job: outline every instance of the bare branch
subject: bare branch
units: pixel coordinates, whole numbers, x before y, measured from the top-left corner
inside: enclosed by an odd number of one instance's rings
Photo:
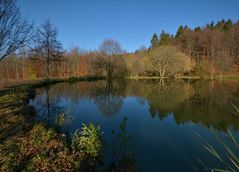
[[[29,40],[29,36],[33,27],[33,24],[29,24],[26,19],[22,19],[21,16],[19,8],[16,5],[16,1],[14,0],[0,0],[0,61],[4,59],[6,57],[14,53],[21,47]]]

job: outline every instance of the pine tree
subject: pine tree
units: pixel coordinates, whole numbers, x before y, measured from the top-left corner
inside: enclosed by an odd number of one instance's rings
[[[212,21],[209,26],[208,28],[211,30],[215,29],[214,28],[214,22]]]
[[[152,38],[151,41],[151,48],[157,48],[159,44],[159,42],[158,35],[155,33],[154,33]]]
[[[160,35],[159,45],[161,46],[164,45],[168,45],[168,44],[170,40],[170,34],[167,33],[163,30]]]
[[[197,32],[201,31],[201,28],[199,26],[195,28],[194,31]]]
[[[228,19],[225,23],[223,27],[223,31],[227,32],[232,26],[233,24],[232,25],[232,20],[230,19]]]
[[[177,31],[176,36],[176,38],[180,38],[179,37],[183,32],[183,26],[180,26]]]

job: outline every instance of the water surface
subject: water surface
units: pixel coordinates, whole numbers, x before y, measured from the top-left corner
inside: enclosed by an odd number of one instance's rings
[[[43,88],[37,89],[37,96],[29,102],[38,112],[36,120],[41,120],[51,126],[59,124],[61,132],[65,132],[69,138],[73,132],[81,127],[82,123],[92,123],[100,125],[104,133],[103,135],[105,141],[104,156],[105,166],[109,165],[114,161],[121,161],[113,155],[113,149],[115,144],[114,137],[111,131],[120,132],[119,125],[125,117],[127,120],[126,131],[130,138],[128,145],[124,151],[130,154],[130,165],[141,171],[208,171],[213,167],[222,168],[219,162],[206,151],[203,147],[204,139],[214,145],[223,154],[223,149],[215,138],[213,132],[225,136],[228,127],[239,139],[239,119],[234,113],[231,103],[238,104],[239,100],[239,85],[233,82],[185,81],[181,80],[175,81],[115,81],[110,84],[105,81],[66,83],[62,83]]]

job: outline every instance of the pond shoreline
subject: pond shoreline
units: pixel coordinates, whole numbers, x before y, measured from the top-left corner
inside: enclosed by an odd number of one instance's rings
[[[2,89],[0,89],[0,118],[1,126],[2,124],[1,129],[6,128],[6,132],[4,133],[0,133],[0,138],[10,137],[6,134],[8,130],[13,134],[21,133],[23,132],[24,133],[28,131],[34,126],[34,122],[32,120],[31,122],[31,117],[35,115],[36,113],[35,109],[33,107],[29,106],[29,101],[36,96],[36,92],[35,89],[52,85],[65,82],[68,83],[72,83],[80,81],[95,81],[104,79],[105,78],[95,77],[83,77],[79,78],[72,78],[60,79],[52,78],[48,80],[29,81],[29,83],[20,84],[14,85],[13,86]],[[6,139],[1,139],[0,143],[4,141]],[[7,121],[3,121],[6,120],[7,118]],[[14,131],[17,130],[17,132]]]
[[[221,77],[220,76],[216,76],[212,79],[211,78],[210,76],[183,76],[171,77],[167,77],[151,76],[130,76],[125,79],[136,80],[147,80],[145,79],[152,80],[169,79],[180,79],[195,80],[236,80],[234,81],[239,80],[239,75],[225,75]]]
[[[86,77],[80,77],[60,78],[51,78],[48,80],[44,79],[32,80],[23,81],[15,84],[10,84],[10,86],[5,86],[7,87],[0,88],[0,96],[4,94],[6,92],[19,88],[36,88],[40,87],[54,84],[62,82],[71,82],[69,83],[80,81],[89,81],[106,80],[106,77],[100,77],[88,76]],[[213,80],[208,76],[201,77],[199,76],[185,76],[171,77],[167,77],[149,76],[131,76],[124,78],[127,80],[152,80],[171,79],[176,79],[195,80]],[[216,76],[212,79],[215,80],[223,80],[221,81],[228,80],[239,81],[239,75],[226,75],[221,78],[218,76]]]
[[[102,143],[99,135],[95,138],[98,144],[94,144],[93,146],[97,151],[93,153],[85,153],[79,150],[79,145],[73,145],[73,140],[79,141],[84,138],[77,131],[71,143],[68,143],[66,136],[59,131],[56,127],[50,127],[44,124],[43,122],[33,119],[37,112],[33,107],[29,105],[29,101],[36,96],[36,89],[42,87],[47,87],[56,83],[67,82],[69,83],[79,81],[92,81],[99,80],[99,78],[91,78],[79,78],[77,79],[73,78],[61,80],[57,79],[45,80],[29,84],[23,84],[11,87],[1,92],[0,93],[0,129],[1,127],[0,136],[0,167],[1,171],[6,171],[10,169],[13,171],[24,171],[28,169],[44,171],[47,169],[51,169],[46,171],[52,171],[52,169],[65,169],[67,171],[78,171],[80,167],[82,169],[87,168],[95,168],[96,164],[98,164],[98,160],[101,152]],[[100,133],[100,129],[93,125],[86,125],[82,129],[93,131]],[[85,145],[81,144],[81,147],[91,145],[88,141]],[[89,134],[87,138],[93,137],[94,136]],[[81,167],[78,166],[81,161]]]
[[[13,152],[17,154],[13,156],[18,157],[19,153],[13,151],[9,145],[16,143],[20,149],[23,145],[28,144],[30,149],[35,145],[29,145],[36,138],[40,138],[45,145],[44,149],[49,147],[48,139],[44,139],[50,132],[52,134],[49,140],[62,145],[62,149],[55,150],[60,152],[67,147],[66,162],[76,155],[71,148],[71,141],[65,133],[73,134],[76,128],[81,128],[81,124],[88,124],[88,122],[102,126],[102,130],[105,138],[112,138],[111,132],[106,132],[112,130],[119,131],[113,127],[120,123],[120,114],[124,114],[128,121],[127,132],[134,137],[133,144],[135,139],[140,141],[140,147],[136,155],[132,154],[133,158],[133,166],[146,170],[151,167],[146,163],[140,167],[140,161],[143,157],[136,157],[137,154],[148,154],[144,152],[159,150],[158,152],[165,150],[169,150],[176,147],[165,146],[164,148],[157,146],[165,142],[165,140],[176,138],[182,143],[187,140],[194,144],[195,136],[191,130],[196,130],[203,136],[208,135],[207,128],[211,125],[219,131],[225,131],[226,126],[231,125],[236,126],[237,123],[234,116],[229,117],[226,110],[222,107],[228,103],[231,93],[235,93],[237,89],[237,85],[230,84],[234,81],[228,81],[223,86],[223,82],[216,80],[214,82],[204,79],[200,80],[186,79],[171,80],[166,78],[162,86],[158,80],[133,80],[129,79],[125,82],[114,80],[109,88],[106,78],[73,78],[61,80],[53,79],[46,81],[44,80],[33,83],[23,84],[11,87],[2,96],[0,90],[0,113],[1,124],[3,129],[0,134],[2,149],[4,153],[2,157],[9,157],[5,154]],[[52,118],[52,121],[57,121],[59,125],[50,125],[40,120],[32,120],[39,110],[36,106],[32,107],[28,105],[39,105],[40,109],[44,107],[50,109],[52,117],[59,114],[58,118]],[[25,169],[30,164],[24,164],[25,159],[33,159],[26,156],[25,152],[20,153],[26,158],[17,162],[17,168]],[[186,171],[190,169],[177,156],[173,161],[180,167]],[[151,144],[151,135],[159,144],[155,145],[155,150],[149,148],[145,149],[143,145]],[[146,130],[141,131],[143,134],[138,135],[136,130],[138,123],[145,128],[152,126]],[[52,163],[48,158],[41,154],[41,145],[33,155],[40,155],[43,160],[48,160]],[[203,151],[200,147],[194,150],[203,159],[208,159],[203,155]],[[178,132],[171,136],[164,133],[176,128]],[[158,165],[153,161],[155,166],[151,166],[153,170],[160,166],[162,169],[167,168],[162,164]],[[170,152],[172,153],[165,157],[170,159],[174,156],[176,152]],[[115,111],[107,111],[107,106],[113,107]],[[214,114],[222,114],[217,118],[213,118]],[[160,137],[156,137],[157,131],[161,131]],[[57,108],[62,108],[63,111],[53,111]],[[56,156],[56,163],[62,159]],[[209,158],[210,162],[217,165],[213,160]],[[187,152],[183,152],[189,157],[191,157]],[[196,164],[196,159],[190,162]],[[130,114],[139,114],[137,117]],[[225,126],[219,125],[222,121]],[[210,109],[214,111],[208,111],[208,104]],[[218,102],[218,97],[223,100]],[[175,114],[167,113],[173,111]],[[160,130],[162,127],[167,130]],[[109,124],[105,120],[111,121]],[[201,165],[197,167],[201,170]],[[34,104],[29,103],[30,100]],[[223,109],[216,110],[221,107]],[[109,162],[107,158],[105,162]]]
[[[102,77],[72,77],[68,78],[51,78],[47,80],[46,79],[34,80],[30,80],[25,83],[13,84],[4,88],[0,88],[0,96],[5,94],[9,92],[10,91],[21,88],[26,89],[33,89],[41,87],[63,82],[68,82],[70,83],[80,81],[90,81],[103,80],[106,78]]]

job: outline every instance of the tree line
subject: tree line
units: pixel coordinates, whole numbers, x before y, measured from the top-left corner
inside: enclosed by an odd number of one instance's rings
[[[208,75],[212,77],[216,74],[222,75],[229,72],[233,72],[238,67],[239,61],[239,23],[238,21],[234,23],[229,18],[226,22],[223,18],[215,24],[212,22],[203,27],[197,27],[193,29],[186,26],[180,26],[176,32],[175,36],[169,34],[163,31],[162,32],[159,37],[155,33],[151,40],[151,49],[165,45],[169,45],[177,47],[179,51],[184,53],[191,58],[195,65],[192,69],[191,73],[192,72],[198,75]]]
[[[239,22],[234,23],[230,20],[221,20],[216,23],[212,22],[203,27],[197,27],[193,29],[186,26],[180,26],[175,35],[171,35],[163,30],[158,37],[157,33],[153,34],[149,49],[144,46],[132,53],[126,52],[117,40],[111,39],[107,39],[102,42],[96,50],[88,51],[75,47],[66,51],[58,39],[58,30],[49,19],[45,20],[39,27],[35,27],[32,23],[23,18],[17,5],[15,0],[2,0],[0,6],[0,34],[1,38],[0,43],[0,78],[3,80],[32,80],[30,79],[57,77],[63,78],[89,76],[103,76],[109,79],[118,78],[123,78],[127,76],[139,77],[142,76],[175,77],[188,75],[191,76],[207,76],[213,79],[215,75],[222,76],[228,74],[234,74],[238,71],[239,59]]]

